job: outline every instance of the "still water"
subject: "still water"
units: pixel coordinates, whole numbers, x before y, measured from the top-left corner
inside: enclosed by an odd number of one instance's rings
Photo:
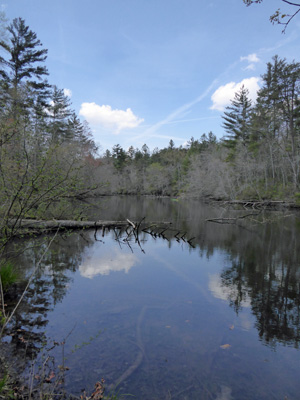
[[[57,345],[52,351],[57,366],[65,357],[67,391],[79,395],[82,389],[91,390],[96,382],[104,378],[108,387],[117,385],[119,393],[129,393],[137,399],[213,399],[217,400],[270,399],[300,399],[300,356],[299,352],[300,328],[299,312],[300,308],[300,217],[295,211],[259,213],[254,210],[236,210],[225,207],[207,205],[195,200],[146,199],[120,197],[94,201],[90,211],[90,218],[106,220],[139,220],[144,217],[149,221],[172,221],[172,229],[165,233],[165,239],[142,233],[139,245],[132,240],[128,245],[122,238],[116,239],[120,232],[96,232],[89,230],[57,236],[40,266],[27,297],[14,322],[20,333],[11,340],[16,345],[15,356],[21,355],[20,349],[25,337],[24,351],[34,360],[41,360],[41,354],[55,341],[60,343],[65,340],[65,346]],[[23,246],[29,248],[20,257],[19,262],[24,276],[29,275],[46,245],[32,247],[32,241]],[[220,224],[207,221],[212,218],[235,218],[247,214],[253,214],[232,224]],[[185,241],[192,238],[192,247]],[[183,240],[177,240],[184,233]]]

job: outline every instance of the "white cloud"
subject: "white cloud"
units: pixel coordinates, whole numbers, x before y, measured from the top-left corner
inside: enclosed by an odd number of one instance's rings
[[[124,110],[113,109],[108,105],[104,105],[100,106],[93,102],[91,103],[82,103],[79,115],[85,117],[88,122],[94,125],[100,125],[107,129],[113,130],[113,133],[118,134],[124,129],[135,128],[141,124],[145,120],[140,118],[139,118],[134,114],[130,108],[127,108],[125,112]]]
[[[240,88],[244,85],[249,91],[249,98],[254,102],[257,96],[257,92],[260,88],[258,82],[259,84],[260,78],[258,77],[250,77],[252,78],[245,79],[240,82],[236,83],[235,82],[231,82],[225,85],[221,86],[215,91],[211,97],[213,104],[210,108],[216,110],[223,111],[226,106],[230,105],[230,101],[234,98],[235,93],[239,91]]]
[[[65,88],[64,91],[64,95],[68,97],[71,97],[72,95],[72,91],[69,89]]]
[[[256,53],[252,53],[254,54],[249,54],[248,56],[240,57],[240,61],[248,61],[250,63],[256,63],[260,61],[261,60],[257,57]]]

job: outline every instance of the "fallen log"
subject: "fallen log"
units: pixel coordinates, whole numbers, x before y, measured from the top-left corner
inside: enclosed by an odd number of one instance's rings
[[[292,202],[280,200],[229,200],[221,202],[225,205],[240,205],[246,208],[259,209],[264,208],[262,209],[271,208],[279,208],[277,207],[286,208],[295,208],[300,207],[293,202]]]
[[[51,230],[55,230],[59,228],[73,229],[96,228],[111,228],[115,227],[117,228],[126,227],[131,224],[127,220],[123,221],[105,221],[101,220],[97,221],[86,221],[64,220],[41,220],[26,219],[17,221],[15,220],[10,220],[8,223],[9,226],[16,226],[22,229],[30,229]],[[148,222],[144,225],[158,226],[156,227],[162,226],[171,225],[171,222]]]
[[[131,220],[127,219],[123,221],[106,221],[102,220],[94,221],[57,220],[42,220],[26,219],[20,220],[16,219],[12,219],[6,224],[15,230],[14,237],[28,235],[36,235],[45,234],[56,231],[83,229],[94,229],[94,237],[96,241],[98,240],[97,235],[98,229],[102,230],[102,237],[104,237],[106,228],[108,231],[113,230],[115,234],[115,239],[121,243],[126,244],[131,248],[131,244],[130,243],[133,238],[144,253],[140,239],[140,235],[149,235],[155,238],[161,238],[169,241],[174,236],[178,242],[182,241],[187,242],[190,247],[194,247],[192,243],[193,238],[189,239],[185,239],[185,233],[183,234],[177,229],[171,228],[172,222],[152,222],[146,221],[144,218],[138,222],[132,222]],[[166,236],[165,232],[170,231],[170,235]],[[173,234],[177,231],[176,235]]]
[[[251,216],[256,216],[260,214],[261,212],[262,211],[255,213],[251,213],[244,215],[236,217],[229,218],[225,218],[219,217],[221,218],[216,218],[206,219],[207,222],[213,222],[223,224],[228,224],[235,223],[239,220],[244,219]]]

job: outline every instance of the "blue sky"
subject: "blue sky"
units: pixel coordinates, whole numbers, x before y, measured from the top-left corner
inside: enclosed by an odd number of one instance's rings
[[[127,150],[130,145],[140,148],[145,142],[151,149],[167,147],[171,138],[177,146],[184,145],[193,136],[196,140],[204,133],[211,131],[219,138],[224,134],[221,115],[242,82],[248,87],[253,99],[258,88],[260,75],[266,71],[266,64],[276,54],[289,60],[300,61],[300,18],[296,17],[283,35],[281,26],[272,26],[268,18],[276,9],[293,10],[279,0],[264,0],[263,4],[246,7],[242,0],[87,0],[7,0],[0,3],[8,19],[22,17],[48,50],[47,66],[50,74],[49,81],[70,94],[74,110],[89,122],[96,142],[102,152],[118,143]]]

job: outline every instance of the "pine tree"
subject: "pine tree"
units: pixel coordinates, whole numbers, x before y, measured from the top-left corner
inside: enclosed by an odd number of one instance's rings
[[[77,145],[80,150],[81,154],[86,156],[95,154],[97,150],[97,146],[92,138],[92,134],[89,126],[86,121],[81,122],[75,112],[73,112],[68,121],[68,125],[67,130],[65,137],[66,141],[71,142]]]
[[[300,91],[300,63],[293,62],[287,63],[285,59],[281,59],[277,56],[275,56],[272,63],[267,63],[267,73],[262,76],[263,87],[258,91],[257,103],[254,112],[255,129],[261,137],[269,137],[274,139],[279,138],[291,138],[293,149],[295,149],[295,139],[299,134],[299,127],[300,111],[299,107]]]
[[[0,57],[0,62],[7,68],[1,69],[1,74],[4,79],[16,88],[25,80],[35,89],[43,89],[45,85],[42,81],[43,76],[48,75],[47,67],[39,65],[46,60],[48,50],[44,49],[37,49],[37,47],[42,46],[41,42],[37,39],[37,35],[25,25],[25,21],[21,18],[15,18],[7,29],[10,36],[7,44],[3,41],[0,42],[0,46],[7,52],[10,57],[7,61],[4,57]]]
[[[34,113],[40,108],[40,105],[46,106],[48,99],[50,86],[45,78],[48,74],[47,68],[43,64],[47,57],[47,49],[39,49],[42,45],[36,34],[25,25],[25,21],[21,18],[16,18],[7,28],[7,39],[0,41],[0,49],[2,49],[4,55],[0,57],[0,100],[2,108],[2,115],[6,114],[8,117],[20,122],[23,117],[27,118],[31,115],[35,119]]]
[[[68,136],[70,136],[69,127],[69,118],[72,114],[72,110],[70,109],[71,103],[68,97],[64,93],[64,89],[59,89],[55,84],[52,89],[51,99],[50,104],[47,105],[50,120],[49,125],[50,139],[52,143],[58,143],[63,141],[69,139]]]
[[[251,101],[248,96],[250,92],[243,85],[238,92],[236,92],[233,100],[231,100],[231,105],[227,107],[222,117],[224,120],[223,127],[228,134],[225,138],[225,143],[230,147],[234,148],[239,141],[245,144],[249,141],[251,128],[251,117],[252,105]]]
[[[113,163],[116,169],[119,170],[125,165],[126,159],[126,153],[124,149],[118,144],[113,146],[112,156],[114,160],[114,162]]]

